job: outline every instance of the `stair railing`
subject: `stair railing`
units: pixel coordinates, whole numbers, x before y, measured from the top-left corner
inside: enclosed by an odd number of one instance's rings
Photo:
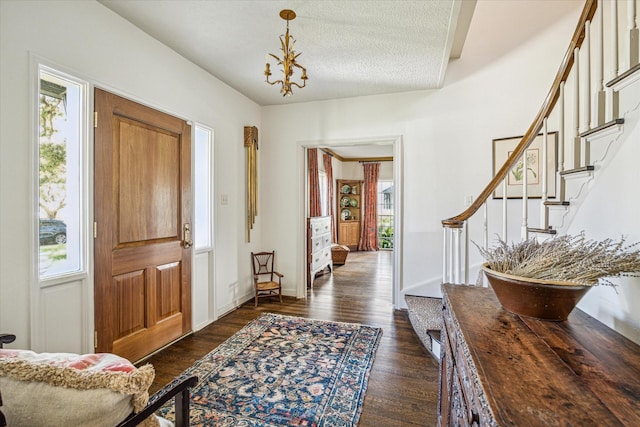
[[[563,174],[568,173],[565,155],[565,108],[571,107],[573,111],[572,138],[573,148],[572,171],[589,168],[589,142],[584,133],[592,129],[604,126],[606,119],[618,123],[617,91],[612,88],[612,83],[620,75],[618,53],[618,1],[624,1],[627,5],[627,39],[624,43],[630,52],[627,63],[629,69],[638,68],[638,34],[635,0],[611,0],[610,13],[610,64],[613,80],[605,85],[604,80],[604,5],[598,5],[598,0],[586,0],[571,41],[550,89],[537,115],[512,153],[480,194],[462,213],[442,221],[443,229],[443,283],[454,283],[469,283],[469,220],[484,205],[483,244],[488,248],[488,213],[487,200],[501,183],[503,191],[502,216],[502,239],[507,241],[507,174],[521,159],[527,172],[526,150],[543,130],[541,219],[542,225],[539,231],[550,230],[548,204],[566,204],[564,179],[560,179],[557,197],[560,202],[548,203],[547,156],[548,120],[557,104],[558,132],[559,145],[558,149],[557,170]],[[526,172],[523,176],[523,199],[521,238],[526,239],[529,233],[527,181]],[[571,74],[573,78],[573,99],[569,106],[565,101],[565,86]],[[596,46],[593,64],[594,74],[592,79],[591,43],[592,32],[595,33]],[[585,70],[580,72],[580,51],[584,44],[584,52],[582,64]],[[597,29],[592,31],[591,23],[596,13]],[[581,102],[581,92],[586,93]],[[596,81],[592,92],[592,80]],[[461,257],[464,252],[464,263]]]

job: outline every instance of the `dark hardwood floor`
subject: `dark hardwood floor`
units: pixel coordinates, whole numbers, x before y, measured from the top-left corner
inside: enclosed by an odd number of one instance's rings
[[[276,299],[262,299],[256,309],[252,300],[203,329],[185,338],[145,361],[155,365],[156,377],[150,391],[155,392],[264,311],[318,319],[362,323],[383,328],[383,333],[371,372],[359,425],[363,427],[374,426],[386,427],[403,426],[432,426],[436,425],[438,389],[438,364],[421,344],[409,321],[407,312],[392,309],[392,252],[353,252],[348,255],[347,263],[343,266],[336,266],[333,274],[326,273],[315,278],[313,290],[309,289],[307,300],[286,298],[281,305]]]

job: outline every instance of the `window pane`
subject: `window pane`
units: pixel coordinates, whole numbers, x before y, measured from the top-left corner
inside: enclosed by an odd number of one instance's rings
[[[377,190],[378,196],[377,200],[378,206],[378,244],[380,249],[393,249],[394,226],[393,215],[393,181],[378,181]]]
[[[325,216],[329,215],[328,202],[328,190],[327,177],[326,172],[320,171],[319,174],[319,188],[320,196],[321,212],[321,216]]]
[[[195,249],[211,247],[211,131],[196,125],[195,130],[195,142],[194,146],[195,160],[195,176],[194,189],[195,193],[194,210],[194,225]]]
[[[68,273],[81,271],[81,232],[80,221],[82,111],[83,87],[52,72],[41,71],[39,77],[39,269],[41,278]]]

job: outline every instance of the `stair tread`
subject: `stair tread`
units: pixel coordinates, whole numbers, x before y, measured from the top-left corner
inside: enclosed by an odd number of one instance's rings
[[[619,82],[625,79],[629,76],[640,70],[640,63],[637,64],[618,76],[605,84],[606,87],[611,87],[615,85]]]
[[[562,171],[560,173],[561,176],[568,175],[576,173],[591,171],[592,171],[596,168],[592,165],[587,165],[589,166],[585,166],[573,169]]]
[[[538,228],[528,227],[527,230],[531,232],[549,234],[553,234],[551,235],[557,234],[557,230],[556,230],[549,228],[550,229]]]
[[[623,124],[624,123],[624,119],[622,118],[618,118],[591,129],[588,130],[580,134],[580,137],[585,137],[596,133],[614,126]]]
[[[546,206],[569,206],[571,202],[567,201],[545,201],[544,204]]]

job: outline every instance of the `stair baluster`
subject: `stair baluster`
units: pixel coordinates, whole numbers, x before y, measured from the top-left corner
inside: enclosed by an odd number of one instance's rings
[[[449,235],[452,229],[448,227],[443,227],[443,242],[442,249],[443,247],[442,267],[442,271],[443,283],[450,283],[450,278],[448,274],[448,263],[450,259],[448,255],[449,247]]]
[[[563,171],[565,167],[564,153],[565,141],[565,83],[564,81],[560,83],[559,108],[558,128],[559,132],[558,137],[559,138],[558,145],[559,143],[558,152],[558,167],[559,171]],[[564,201],[564,194],[562,186],[561,189],[560,199]]]
[[[610,53],[611,57],[610,64],[610,80],[614,79],[619,75],[618,48],[618,14],[617,1],[610,1],[611,8],[610,27],[609,31],[611,42]],[[608,97],[607,104],[607,112],[606,121],[611,121],[618,118],[618,94],[616,90],[609,86],[607,92]]]
[[[455,228],[454,231],[454,264],[453,269],[454,267],[454,271],[453,283],[460,284],[461,271],[462,267],[461,258],[461,236],[462,228]]]
[[[547,229],[549,226],[549,221],[548,210],[544,204],[548,198],[548,178],[547,180],[548,170],[547,162],[548,154],[548,120],[546,117],[543,122],[543,141],[541,157],[540,161],[542,162],[541,181],[541,186],[542,190],[540,208],[541,206],[541,228]]]
[[[636,24],[636,4],[634,0],[627,1],[628,8],[627,15],[627,20],[629,56],[629,64],[628,68],[632,68],[639,63],[639,32],[638,28]]]
[[[528,239],[528,158],[526,150],[522,154],[523,169],[522,180],[522,215],[521,238],[524,240]]]
[[[483,246],[486,251],[489,247],[489,242],[488,221],[488,205],[486,201],[483,205]]]
[[[597,27],[597,35],[596,64],[594,72],[597,85],[597,89],[594,94],[594,112],[592,116],[592,121],[591,128],[602,125],[606,120],[605,116],[606,96],[604,82],[604,12],[603,14],[604,7],[600,6],[597,11],[597,21],[599,25]]]
[[[469,225],[469,221],[464,221],[464,229],[463,227],[465,239],[464,248],[465,255],[464,256],[465,261],[464,266],[464,284],[469,284],[469,228],[468,230]]]
[[[508,219],[507,215],[508,211],[507,206],[508,208],[507,187],[507,178],[505,177],[502,182],[502,188],[503,186],[502,195],[503,193],[502,205],[503,221],[502,236],[501,238],[506,242],[508,237],[507,231],[508,227]]]
[[[580,83],[579,51],[580,52],[579,48],[574,48],[574,64],[573,68],[574,74],[573,120],[574,127],[573,144],[573,168],[576,168],[580,166],[581,158],[581,148],[580,127]]]
[[[583,44],[584,66],[584,78],[583,82],[584,88],[583,111],[582,115],[583,125],[582,131],[586,130],[590,128],[591,116],[591,38],[591,21],[585,21],[585,39]]]

